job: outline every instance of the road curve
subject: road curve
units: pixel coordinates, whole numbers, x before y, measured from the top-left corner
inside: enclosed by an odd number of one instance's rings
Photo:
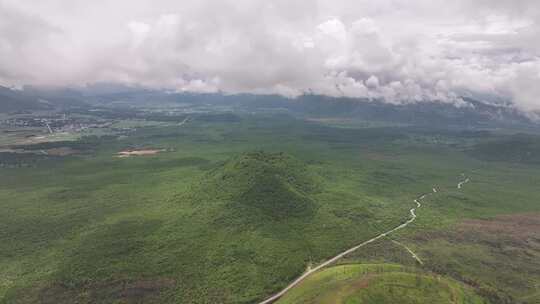
[[[415,213],[416,209],[420,208],[422,205],[420,201],[424,199],[427,196],[432,194],[432,193],[428,193],[422,195],[413,201],[416,203],[416,207],[410,209],[410,218],[406,221],[398,226],[386,232],[380,234],[375,237],[342,252],[319,265],[315,267],[310,269],[296,279],[283,289],[270,297],[263,301],[257,304],[269,304],[274,302],[283,296],[287,292],[294,287],[304,280],[309,276],[319,270],[333,263],[347,255],[381,238],[385,237],[394,232],[404,228],[416,220],[417,216]],[[468,177],[466,180],[459,183],[457,188],[461,188],[462,183],[468,182]],[[437,192],[435,188],[433,188],[433,193],[436,193]]]
[[[457,184],[457,189],[461,189],[464,184],[469,182],[470,180],[471,179],[467,178],[466,179],[462,181]]]

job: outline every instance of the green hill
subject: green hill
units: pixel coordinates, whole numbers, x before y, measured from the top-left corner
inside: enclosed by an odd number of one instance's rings
[[[388,264],[354,264],[352,265],[342,265],[329,268],[315,274],[286,294],[277,304],[300,304],[304,303],[317,304],[329,303],[338,304],[384,304],[389,303],[412,304],[452,303],[459,304],[481,304],[486,302],[474,294],[473,290],[456,281],[439,276],[423,272],[417,269]]]
[[[305,217],[314,213],[315,205],[309,194],[319,191],[320,181],[318,177],[307,170],[305,164],[287,154],[281,153],[249,152],[230,160],[207,173],[195,188],[190,198],[193,202],[226,201],[225,208],[227,214],[244,216],[243,220],[253,221],[267,220],[276,221],[283,220],[293,217]]]
[[[2,303],[39,303],[42,298],[48,299],[44,303],[252,303],[280,288],[303,270],[315,248],[309,241],[315,237],[325,235],[317,228],[323,226],[316,217],[319,210],[319,203],[316,198],[323,184],[321,178],[302,161],[283,153],[249,152],[229,159],[198,175],[183,177],[190,181],[185,185],[177,183],[176,194],[162,200],[153,200],[155,196],[165,195],[159,192],[160,186],[147,187],[148,183],[142,180],[140,188],[119,184],[111,186],[121,190],[120,196],[108,197],[91,205],[83,203],[84,208],[104,213],[110,208],[119,208],[124,201],[123,211],[101,223],[84,228],[81,234],[58,245],[62,249],[46,257],[52,268],[48,273],[41,273],[36,281],[28,280],[15,284],[7,290]],[[75,202],[69,196],[72,191],[66,190],[47,197],[69,204],[68,211]],[[71,217],[58,219],[65,226],[81,220]],[[318,253],[317,258],[334,253],[332,248],[330,252]],[[58,231],[50,231],[50,238],[58,237]],[[335,236],[330,236],[327,241],[334,243]],[[115,207],[109,205],[112,200],[117,201]],[[23,229],[29,230],[35,226],[31,225]],[[174,180],[181,177],[173,173]],[[28,230],[29,237],[34,234]]]

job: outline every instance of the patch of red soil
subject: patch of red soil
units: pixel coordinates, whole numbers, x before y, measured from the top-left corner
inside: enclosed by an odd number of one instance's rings
[[[525,249],[528,248],[537,250],[540,249],[540,214],[536,213],[527,213],[523,214],[502,215],[489,219],[482,220],[476,219],[466,219],[449,229],[428,231],[414,235],[413,240],[419,242],[427,242],[434,239],[443,239],[450,242],[461,243],[480,243],[495,248],[502,248],[504,247],[508,249],[512,247]]]
[[[482,234],[489,234],[495,236],[506,236],[518,240],[525,241],[532,238],[536,239],[540,239],[540,214],[530,214],[525,214],[503,215],[487,220],[465,220],[457,226],[458,232],[474,232]]]
[[[357,281],[356,281],[354,285],[353,286],[355,290],[357,290],[364,289],[368,287],[370,282],[373,277],[374,276],[370,274],[366,276],[361,280]]]
[[[48,155],[59,156],[66,156],[78,153],[79,151],[73,149],[69,147],[61,147],[59,148],[53,148],[45,150],[45,151]]]

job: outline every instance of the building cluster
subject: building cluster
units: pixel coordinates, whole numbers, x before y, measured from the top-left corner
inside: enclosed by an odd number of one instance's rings
[[[0,120],[0,126],[9,127],[15,127],[46,128],[50,133],[57,132],[80,132],[86,129],[93,128],[102,128],[109,127],[113,122],[104,122],[89,118],[69,118],[63,114],[59,114],[61,115],[48,117],[23,117],[11,118],[3,120]]]

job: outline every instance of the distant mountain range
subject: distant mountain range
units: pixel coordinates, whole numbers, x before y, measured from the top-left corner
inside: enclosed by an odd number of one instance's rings
[[[20,91],[0,86],[0,113],[5,112],[13,112],[31,110],[42,110],[51,109],[52,106],[42,101],[38,98],[25,95]]]
[[[107,84],[98,84],[78,89],[68,88],[47,88],[25,87],[21,90],[15,90],[0,86],[0,112],[9,112],[43,110],[66,107],[108,106],[114,104],[137,106],[165,103],[178,103],[211,107],[215,106],[226,107],[232,110],[255,112],[282,112],[301,117],[338,117],[370,121],[388,122],[417,125],[472,127],[492,127],[515,126],[538,127],[538,113],[525,113],[518,110],[510,104],[487,102],[465,97],[466,105],[457,106],[449,103],[433,102],[423,102],[407,104],[393,104],[364,99],[340,98],[317,95],[305,95],[292,99],[276,95],[236,94],[238,95],[179,93]]]

